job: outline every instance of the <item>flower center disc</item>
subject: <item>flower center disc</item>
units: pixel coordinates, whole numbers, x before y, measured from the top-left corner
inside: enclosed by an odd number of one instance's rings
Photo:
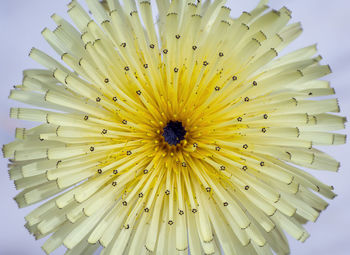
[[[186,131],[182,124],[182,122],[176,121],[171,121],[167,123],[163,130],[163,136],[166,142],[170,145],[176,145],[181,142],[184,138],[186,134]]]

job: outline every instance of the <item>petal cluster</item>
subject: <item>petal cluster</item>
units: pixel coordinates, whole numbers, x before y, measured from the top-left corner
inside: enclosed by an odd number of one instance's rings
[[[333,97],[334,91],[323,77],[331,72],[329,66],[320,64],[315,44],[279,57],[279,53],[303,31],[298,23],[290,23],[291,13],[289,9],[270,10],[263,0],[250,12],[244,12],[237,18],[232,18],[224,1],[157,0],[158,13],[155,20],[151,1],[86,0],[91,16],[74,0],[67,7],[74,26],[55,13],[52,17],[58,27],[54,31],[44,28],[42,35],[63,60],[58,61],[33,47],[29,56],[46,68],[25,70],[22,84],[11,91],[10,98],[31,105],[36,108],[11,108],[10,117],[42,123],[31,129],[17,128],[15,141],[3,147],[4,156],[10,158],[9,173],[20,192],[15,198],[20,208],[45,201],[26,216],[26,227],[37,239],[49,236],[43,246],[44,251],[49,254],[62,245],[68,248],[67,254],[93,254],[102,245],[102,254],[242,254],[290,254],[285,233],[304,242],[309,235],[302,225],[309,221],[315,221],[328,204],[320,195],[329,199],[335,198],[333,187],[320,182],[304,169],[337,171],[340,163],[314,146],[345,144],[345,136],[334,132],[344,128],[345,118],[334,114],[339,111],[337,100]]]

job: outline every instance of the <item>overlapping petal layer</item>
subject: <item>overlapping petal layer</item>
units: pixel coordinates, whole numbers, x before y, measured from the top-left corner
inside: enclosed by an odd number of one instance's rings
[[[11,117],[44,123],[32,129],[17,128],[15,141],[3,147],[4,155],[11,159],[10,176],[21,191],[15,198],[21,208],[46,200],[26,217],[28,230],[38,238],[50,236],[42,247],[48,254],[63,244],[68,248],[67,254],[92,254],[102,245],[102,254],[189,254],[249,254],[289,254],[289,248],[284,232],[303,242],[309,235],[302,225],[308,221],[315,221],[328,204],[319,195],[329,198],[334,198],[333,187],[324,184],[298,167],[335,171],[339,169],[339,163],[313,146],[343,144],[346,136],[332,132],[344,128],[345,118],[331,113],[339,111],[337,100],[332,97],[334,90],[321,78],[331,72],[329,66],[321,65],[315,44],[278,58],[279,53],[302,32],[299,23],[288,24],[292,13],[286,8],[270,11],[263,0],[251,13],[245,12],[236,19],[230,18],[230,9],[224,6],[225,1],[157,0],[158,18],[154,22],[151,1],[108,1],[86,0],[94,19],[76,1],[69,3],[69,13],[75,27],[57,15],[52,16],[58,27],[53,31],[44,28],[42,35],[61,57],[64,65],[37,49],[32,49],[30,56],[46,68],[24,71],[23,83],[11,91],[10,98],[38,108],[11,108]],[[170,121],[181,123],[187,133],[177,145],[169,145],[164,138],[163,130]]]

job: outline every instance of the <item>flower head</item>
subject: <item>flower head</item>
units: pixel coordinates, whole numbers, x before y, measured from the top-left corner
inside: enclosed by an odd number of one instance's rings
[[[157,0],[158,18],[154,23],[151,1],[124,1],[122,6],[117,0],[86,0],[94,19],[74,0],[68,10],[74,26],[55,14],[52,18],[58,26],[54,31],[43,29],[43,36],[62,59],[62,64],[36,48],[29,55],[46,69],[24,70],[23,83],[11,91],[10,98],[39,108],[12,108],[10,115],[14,118],[42,122],[39,126],[29,129],[17,128],[15,141],[3,147],[4,156],[10,158],[10,176],[21,191],[15,198],[20,208],[47,200],[26,216],[28,230],[38,238],[49,237],[42,247],[48,254],[64,244],[71,254],[92,254],[102,244],[104,254],[141,254],[146,251],[161,254],[213,254],[271,254],[272,249],[278,254],[290,253],[284,232],[304,242],[309,235],[302,225],[308,221],[315,221],[328,204],[320,196],[334,198],[333,187],[322,183],[299,167],[323,170],[338,171],[339,163],[313,146],[343,144],[346,136],[331,132],[344,128],[345,118],[330,113],[339,111],[337,100],[328,96],[335,92],[322,78],[331,72],[329,66],[321,65],[315,45],[278,57],[279,53],[302,32],[299,22],[290,24],[291,12],[286,8],[269,11],[264,0],[251,12],[243,12],[239,18],[231,18],[229,9],[223,5],[225,1]]]

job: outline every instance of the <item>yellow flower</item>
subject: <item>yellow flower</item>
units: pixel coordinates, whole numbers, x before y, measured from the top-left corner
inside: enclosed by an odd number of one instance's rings
[[[315,44],[277,58],[279,52],[301,34],[300,23],[288,24],[292,13],[285,7],[278,10],[267,10],[266,1],[262,0],[255,9],[234,19],[230,17],[230,9],[222,5],[226,1],[158,0],[158,19],[154,22],[151,1],[108,1],[86,0],[95,20],[74,0],[69,5],[69,13],[75,27],[56,14],[51,16],[58,26],[54,31],[44,29],[42,35],[63,60],[63,65],[36,48],[29,55],[47,69],[24,70],[23,83],[11,91],[10,98],[38,108],[11,108],[10,117],[44,123],[30,129],[17,128],[15,141],[4,146],[4,156],[10,158],[10,176],[21,191],[15,198],[20,208],[47,200],[26,217],[28,230],[38,238],[50,236],[42,247],[49,254],[63,244],[69,249],[68,254],[92,254],[102,245],[102,254],[189,254],[252,254],[289,254],[289,247],[284,232],[301,241],[305,241],[309,235],[302,225],[308,221],[315,221],[328,204],[318,194],[330,199],[334,197],[333,189],[298,167],[334,171],[338,171],[339,163],[313,146],[345,144],[345,135],[330,132],[344,128],[345,118],[328,112],[339,112],[337,100],[328,96],[335,92],[322,77],[331,72],[329,66],[321,65]]]

